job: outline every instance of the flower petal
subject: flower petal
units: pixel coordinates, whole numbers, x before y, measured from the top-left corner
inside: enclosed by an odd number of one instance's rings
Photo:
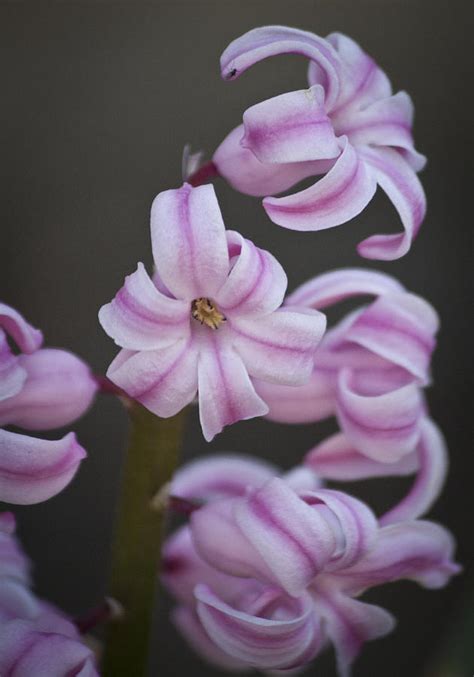
[[[268,57],[287,53],[303,55],[317,63],[324,75],[324,80],[326,95],[326,106],[329,111],[339,94],[341,64],[337,54],[330,43],[312,33],[293,28],[282,26],[267,26],[251,30],[230,43],[221,56],[221,72],[224,79],[229,80],[237,78],[252,65]]]
[[[336,590],[326,589],[319,586],[315,595],[315,600],[318,611],[324,619],[327,632],[336,650],[338,673],[339,677],[349,677],[351,664],[359,654],[365,642],[381,637],[391,632],[396,624],[392,615],[380,607],[355,600]]]
[[[261,486],[264,482],[280,473],[279,468],[262,460],[250,456],[233,454],[226,454],[217,456],[201,457],[180,468],[173,477],[170,492],[173,495],[185,498],[196,498],[210,500],[221,498],[245,495],[248,488]]]
[[[439,319],[433,307],[420,297],[405,292],[384,295],[376,300],[359,315],[346,331],[345,337],[347,341],[356,343],[392,363],[404,368],[421,383],[426,384],[429,380],[429,367],[432,353],[435,346],[434,336],[439,326]]]
[[[319,84],[308,89],[286,93],[264,101],[247,109],[243,116],[245,134],[241,141],[242,145],[252,151],[260,162],[278,164],[336,158],[341,152],[330,119],[326,116],[324,90]]]
[[[319,477],[331,480],[354,480],[377,477],[413,474],[418,466],[418,461],[416,452],[403,456],[400,460],[393,463],[382,463],[369,457],[355,449],[351,441],[342,433],[337,433],[316,446],[307,453],[304,463],[315,471]]]
[[[38,503],[46,500],[57,494],[68,485],[74,476],[82,459],[86,457],[86,452],[78,443],[74,434],[70,433],[60,440],[54,441],[38,439],[6,431],[0,429],[0,500],[5,502],[23,505]]]
[[[376,190],[376,180],[371,168],[360,158],[355,148],[348,142],[346,137],[340,137],[344,149],[330,171],[312,186],[304,190],[282,198],[268,197],[263,200],[263,205],[270,219],[278,225],[294,230],[303,231],[317,231],[333,227],[346,222],[359,214],[371,200]]]
[[[201,297],[212,297],[225,281],[229,268],[225,228],[213,186],[209,184],[194,188],[185,183],[180,189],[164,191],[155,198],[151,212],[151,231],[153,255],[157,270],[164,284],[176,298],[189,301]]]
[[[24,353],[31,353],[38,349],[42,344],[43,340],[43,336],[41,331],[36,329],[25,320],[21,314],[11,307],[0,302],[0,328],[4,329],[14,341],[19,348]]]
[[[348,370],[343,370],[339,378],[337,405],[338,418],[342,429],[357,450],[378,461],[390,463],[397,461],[414,450],[420,436],[420,423],[423,413],[422,400],[419,388],[413,383],[377,396],[367,396],[359,394],[352,388],[351,375]]]
[[[97,390],[97,384],[86,364],[75,355],[67,351],[58,349],[41,349],[30,355],[20,355],[19,360],[27,375],[27,381],[19,394],[0,403],[0,425],[14,425],[33,430],[45,430],[65,426],[81,417],[92,403]]]
[[[288,296],[286,301],[289,305],[306,306],[321,309],[352,297],[362,295],[372,295],[377,296],[392,292],[404,291],[403,286],[393,277],[381,272],[355,268],[347,268],[332,271],[315,277],[300,286]]]
[[[314,352],[324,333],[326,326],[326,317],[317,310],[285,307],[271,314],[261,317],[232,319],[229,325],[234,335],[233,345],[243,361],[250,375],[257,378],[287,385],[299,385],[309,380],[314,365]]]
[[[279,616],[277,607],[275,613],[276,619],[263,617],[264,611],[260,611],[258,615],[237,610],[223,601],[206,586],[198,585],[195,592],[197,600],[197,613],[209,637],[227,654],[250,665],[260,669],[287,669],[296,667],[311,660],[322,645],[322,634],[321,629],[315,618],[311,599],[305,596],[298,600],[285,600],[282,604],[284,610]],[[308,647],[311,647],[311,655],[308,656]],[[273,598],[273,605],[277,604]]]
[[[110,365],[107,374],[111,381],[121,388],[130,396],[157,415],[166,418],[174,415],[194,399],[197,389],[197,363],[198,355],[196,343],[190,338],[177,341],[172,345],[158,350],[143,351],[141,352],[121,351]]]
[[[232,267],[226,281],[216,294],[216,302],[220,310],[233,317],[242,315],[251,316],[271,313],[282,304],[287,286],[287,277],[282,267],[272,254],[258,247],[235,231],[228,231],[227,236],[229,255]]]
[[[426,212],[426,199],[423,188],[415,172],[401,154],[390,148],[370,148],[359,149],[360,154],[370,167],[373,174],[376,178],[377,182],[387,195],[399,213],[404,229],[403,233],[392,235],[377,235],[369,237],[358,245],[358,253],[369,259],[394,260],[406,254],[418,232]]]
[[[415,481],[411,489],[401,502],[381,517],[380,524],[385,525],[400,521],[414,519],[427,512],[438,497],[445,481],[448,467],[448,456],[445,441],[438,427],[429,419],[424,419],[421,425],[421,434],[416,453],[419,458],[419,470]]]
[[[17,355],[14,355],[10,348],[6,335],[0,328],[0,402],[15,395],[21,391],[27,377],[26,371],[21,366]]]
[[[265,415],[268,411],[268,407],[257,394],[251,382],[246,368],[242,359],[233,348],[229,340],[228,327],[221,327],[216,333],[206,327],[198,327],[199,335],[198,388],[200,421],[205,439],[209,441],[226,426],[238,421]],[[216,336],[218,331],[221,336]]]
[[[111,302],[103,306],[99,312],[99,320],[106,333],[114,339],[115,343],[121,347],[133,350],[151,350],[167,346],[185,336],[189,331],[189,326],[191,309],[189,303],[170,298],[159,291],[148,275],[142,263],[139,263],[136,271],[125,278],[125,284],[119,291]]]
[[[28,619],[34,619],[40,613],[40,606],[38,601],[28,587],[23,582],[7,577],[2,577],[0,587],[0,629],[4,622],[17,618]]]
[[[229,133],[216,150],[213,159],[220,175],[235,189],[245,194],[256,196],[274,195],[286,190],[307,177],[322,174],[329,170],[333,164],[332,160],[325,160],[309,162],[300,162],[277,164],[261,163],[252,152],[240,144],[244,134],[244,126],[240,125]]]

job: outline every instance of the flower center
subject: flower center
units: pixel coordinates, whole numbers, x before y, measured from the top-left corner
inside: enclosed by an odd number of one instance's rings
[[[200,323],[205,325],[214,330],[218,329],[221,324],[226,320],[225,316],[220,312],[210,299],[203,297],[195,299],[192,303],[191,310],[192,317],[200,322]]]

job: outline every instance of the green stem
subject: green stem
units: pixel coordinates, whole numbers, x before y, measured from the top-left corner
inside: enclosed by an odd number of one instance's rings
[[[132,403],[129,409],[131,424],[130,442],[124,469],[113,551],[109,595],[118,600],[124,608],[123,619],[109,623],[102,667],[102,677],[142,677],[146,671],[155,588],[160,562],[160,555],[165,513],[164,505],[151,504],[157,493],[170,479],[176,466],[182,436],[184,417],[183,412],[170,419],[160,419],[138,404]]]

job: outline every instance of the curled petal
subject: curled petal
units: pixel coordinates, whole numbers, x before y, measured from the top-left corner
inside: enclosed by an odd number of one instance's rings
[[[221,498],[245,495],[248,488],[261,486],[264,482],[279,473],[279,469],[275,466],[262,460],[249,456],[233,454],[227,454],[197,459],[187,464],[174,475],[170,491],[172,495],[190,499],[195,498],[210,500]]]
[[[0,402],[15,395],[21,391],[27,377],[26,371],[21,366],[18,356],[14,355],[10,348],[6,335],[0,328]]]
[[[293,230],[306,231],[316,231],[333,227],[346,222],[359,214],[371,200],[376,190],[376,181],[372,170],[359,156],[355,148],[348,142],[346,137],[341,137],[343,151],[330,171],[312,186],[302,191],[280,198],[268,197],[263,200],[264,207],[271,220],[279,225]]]
[[[229,655],[216,644],[211,639],[204,629],[195,611],[187,606],[180,606],[172,611],[171,617],[174,624],[194,650],[206,661],[220,669],[232,672],[241,672],[248,671],[252,669],[250,665]]]
[[[336,158],[341,152],[330,120],[327,116],[325,110],[324,90],[319,84],[307,89],[279,95],[253,106],[244,113],[243,120],[245,132],[241,144],[253,152],[261,163],[291,163]]]
[[[270,408],[267,418],[273,421],[293,424],[314,422],[325,419],[335,413],[335,391],[336,377],[333,371],[327,371],[314,368],[308,383],[298,386],[288,386],[255,379],[254,384],[258,393]]]
[[[255,614],[236,609],[223,601],[206,586],[200,585],[196,587],[197,613],[206,632],[223,651],[238,660],[260,669],[290,669],[309,662],[318,651],[322,643],[322,633],[313,611],[312,600],[305,595],[297,600],[288,600],[283,597],[280,603],[274,592],[264,593],[254,606],[260,602],[261,609]],[[269,605],[274,611],[265,613],[265,597],[269,598]]]
[[[0,578],[6,577],[26,585],[30,585],[30,562],[21,548],[17,540],[13,535],[15,529],[15,525],[8,524],[7,520],[11,519],[13,513],[3,513],[2,516],[4,524],[0,528]]]
[[[64,426],[78,419],[90,406],[97,390],[97,385],[87,365],[75,355],[65,350],[53,349],[41,349],[30,355],[23,355],[18,358],[28,377],[25,385],[18,395],[0,403],[0,425],[12,424],[31,430],[45,430]]]
[[[321,312],[308,309],[285,307],[269,315],[252,319],[242,318],[231,321],[230,326],[235,336],[233,344],[245,364],[250,375],[256,378],[288,385],[300,385],[309,380],[314,365],[314,352],[324,333],[326,326],[326,318]]]
[[[6,577],[1,577],[0,582],[0,627],[5,622],[16,618],[29,619],[34,619],[40,612],[40,606],[37,599],[24,582]]]
[[[174,415],[194,399],[197,389],[197,360],[198,354],[195,342],[191,338],[177,341],[173,345],[157,350],[137,352],[122,350],[108,368],[107,375],[111,381],[121,388],[131,397],[137,400],[156,415],[166,418]]]
[[[381,517],[380,524],[386,525],[392,523],[416,518],[427,512],[438,497],[445,481],[448,467],[448,455],[444,438],[436,425],[429,419],[424,419],[421,424],[421,434],[416,453],[419,459],[419,471],[410,492],[406,495],[398,505]]]
[[[305,464],[316,472],[318,476],[331,480],[355,480],[376,477],[403,475],[413,474],[418,467],[417,452],[403,456],[400,460],[393,463],[382,463],[369,457],[355,449],[351,441],[342,433],[337,433],[310,450],[304,460]]]
[[[322,83],[326,93],[326,107],[329,111],[337,99],[340,91],[340,73],[341,65],[338,55],[329,42],[309,32],[282,26],[267,26],[251,30],[230,43],[221,56],[221,72],[224,79],[229,80],[237,78],[252,65],[268,57],[287,53],[303,55],[315,62],[324,75]]]
[[[326,565],[336,551],[338,533],[333,530],[333,524],[327,521],[327,511],[320,511],[305,503],[280,479],[274,478],[250,495],[246,501],[241,501],[235,504],[235,519],[242,533],[260,555],[273,575],[271,579],[289,594],[295,596],[299,595],[313,579]]]
[[[94,665],[94,658],[91,650],[84,645],[78,640],[61,634],[41,629],[37,629],[35,621],[19,620],[12,620],[2,625],[0,629],[0,673],[6,675],[35,675],[35,677],[61,677],[72,674],[82,677],[99,677]]]
[[[228,231],[227,236],[229,255],[232,267],[226,281],[216,295],[216,299],[219,309],[233,317],[241,315],[250,316],[270,313],[277,309],[282,303],[287,286],[287,277],[280,263],[268,252],[258,247],[234,231]]]
[[[268,411],[268,407],[257,394],[251,382],[243,361],[231,345],[225,328],[219,329],[220,337],[216,336],[217,332],[211,332],[206,328],[198,327],[200,344],[200,351],[198,365],[198,387],[200,419],[205,440],[209,441],[227,425],[243,420],[265,415]]]
[[[111,302],[103,306],[99,312],[99,320],[106,333],[113,338],[116,344],[124,348],[134,350],[153,350],[172,344],[189,333],[190,312],[190,306],[187,302],[170,298],[159,291],[148,275],[142,263],[139,263],[136,271],[125,278],[125,284],[119,291]]]
[[[37,350],[42,345],[43,339],[42,331],[36,329],[25,320],[21,314],[11,307],[0,302],[0,326],[13,340],[22,352],[29,354]]]
[[[82,459],[86,457],[86,452],[78,443],[74,434],[70,433],[60,440],[55,441],[43,440],[0,430],[0,501],[24,505],[32,504],[47,500],[58,493],[67,486],[74,476]]]
[[[338,418],[344,432],[357,450],[378,461],[392,463],[399,460],[405,455],[413,452],[420,436],[420,423],[423,413],[422,401],[419,389],[415,384],[410,384],[389,392],[376,396],[367,396],[359,394],[352,388],[351,375],[348,370],[343,370],[339,378],[337,401]]]
[[[439,326],[439,319],[433,307],[420,297],[406,293],[386,294],[376,300],[357,316],[355,320],[346,331],[345,339],[361,346],[408,371],[420,382],[426,384],[429,379],[429,367],[432,353],[435,346],[434,336]]]
[[[365,295],[381,296],[388,293],[405,291],[403,286],[394,278],[384,273],[355,268],[348,268],[333,271],[320,275],[310,280],[299,287],[287,297],[286,304],[298,306],[308,306],[318,309],[322,309],[354,296]]]
[[[349,677],[351,664],[358,656],[365,642],[379,638],[391,632],[396,624],[392,615],[380,607],[355,600],[336,590],[326,589],[318,587],[315,597],[316,606],[319,612],[324,619],[327,633],[335,647],[339,677]]]
[[[359,151],[366,163],[370,166],[372,174],[376,177],[377,182],[387,195],[399,213],[404,229],[404,233],[392,235],[376,235],[368,238],[358,245],[358,252],[363,256],[370,259],[393,260],[401,257],[408,252],[414,239],[418,232],[426,212],[426,199],[423,188],[415,172],[402,155],[392,148],[371,148],[365,147]]]
[[[157,270],[164,284],[176,298],[189,301],[201,297],[213,297],[226,279],[229,268],[225,228],[213,186],[205,185],[194,188],[185,183],[180,189],[161,192],[154,200],[151,212],[151,231],[153,255]]]
[[[321,487],[322,483],[321,479],[314,471],[307,467],[300,465],[294,468],[283,475],[282,478],[288,486],[290,486],[294,491],[298,493],[306,491],[313,491]]]
[[[11,512],[2,512],[0,515],[0,532],[7,534],[14,534],[16,527],[16,520],[14,514]]]
[[[261,163],[251,151],[240,144],[244,134],[244,126],[240,125],[229,133],[217,149],[212,160],[218,169],[219,175],[226,179],[233,188],[245,194],[256,196],[262,196],[278,194],[306,178],[324,173],[332,166],[333,162],[326,160],[277,164]]]
[[[376,544],[368,554],[351,568],[337,573],[338,582],[349,594],[357,594],[368,588],[385,583],[402,579],[411,579],[428,588],[442,588],[452,576],[460,572],[460,567],[452,560],[455,544],[452,534],[439,525],[428,521],[418,520],[391,524],[380,529]]]

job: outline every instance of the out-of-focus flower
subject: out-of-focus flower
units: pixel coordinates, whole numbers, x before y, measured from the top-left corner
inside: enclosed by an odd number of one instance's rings
[[[0,426],[14,425],[30,430],[46,430],[67,425],[81,416],[91,404],[97,389],[97,385],[88,367],[76,356],[66,351],[57,349],[42,349],[42,334],[28,324],[18,312],[2,303],[0,309],[0,363]],[[70,482],[86,453],[78,443],[74,434],[70,433],[61,439],[54,441],[39,439],[0,429],[0,500],[11,503],[28,504],[43,501],[58,493]],[[8,344],[7,333],[22,353],[15,355]]]
[[[405,231],[399,235],[373,235],[359,244],[358,252],[367,258],[388,260],[401,257],[408,251],[425,215],[426,205],[424,192],[416,173],[424,167],[426,159],[414,150],[412,133],[413,103],[404,91],[394,95],[387,76],[355,42],[343,34],[333,33],[325,39],[301,30],[279,26],[269,26],[252,30],[232,42],[221,56],[221,69],[224,79],[233,80],[254,64],[270,56],[287,53],[301,54],[310,60],[308,75],[309,89],[283,94],[253,106],[244,113],[242,125],[233,130],[216,151],[213,160],[220,174],[241,192],[259,196],[270,196],[287,190],[305,177],[325,175],[311,187],[286,197],[266,197],[263,202],[267,214],[276,224],[295,230],[320,230],[343,224],[362,211],[372,198],[379,184],[399,212]]]
[[[422,388],[430,381],[429,366],[439,322],[436,312],[425,300],[408,292],[394,279],[382,273],[352,269],[345,269],[321,275],[303,285],[288,297],[287,303],[321,309],[355,296],[375,295],[376,299],[368,305],[350,313],[326,334],[316,352],[312,377],[306,385],[294,388],[257,382],[257,390],[270,407],[269,418],[276,421],[291,423],[313,422],[335,415],[345,436],[353,448],[375,461],[395,463],[414,450],[420,438],[422,422],[426,415]]]
[[[407,577],[429,588],[441,587],[460,569],[452,560],[454,544],[451,535],[440,526],[412,518],[382,527],[367,506],[344,493],[317,487],[317,477],[313,489],[308,474],[302,487],[292,487],[283,479],[266,477],[271,468],[256,461],[240,458],[223,458],[195,462],[181,471],[171,492],[177,493],[181,488],[187,497],[208,501],[192,513],[190,526],[183,527],[169,539],[164,548],[164,583],[181,604],[173,615],[175,623],[191,644],[206,659],[224,669],[286,670],[307,665],[329,641],[336,649],[340,675],[345,675],[365,642],[389,633],[394,624],[392,616],[381,608],[355,599],[369,587]],[[225,485],[230,475],[236,481]]]
[[[4,677],[12,677],[18,675],[33,675],[37,677],[66,677],[73,674],[82,677],[98,677],[93,652],[83,643],[75,626],[61,611],[36,597],[30,588],[29,563],[14,535],[15,521],[12,513],[1,513],[0,518],[0,674]]]
[[[111,303],[100,308],[99,319],[104,329],[122,349],[110,366],[107,375],[116,385],[157,415],[167,417],[174,415],[198,395],[201,425],[206,439],[211,440],[225,425],[268,413],[268,407],[255,391],[252,379],[295,385],[305,383],[311,375],[314,351],[324,333],[326,317],[318,311],[289,306],[281,307],[287,284],[286,274],[274,257],[233,231],[226,232],[213,187],[209,185],[193,188],[187,183],[182,188],[159,193],[153,204],[151,218],[152,243],[156,272],[152,280],[141,263],[136,272],[126,278],[125,284]]]

